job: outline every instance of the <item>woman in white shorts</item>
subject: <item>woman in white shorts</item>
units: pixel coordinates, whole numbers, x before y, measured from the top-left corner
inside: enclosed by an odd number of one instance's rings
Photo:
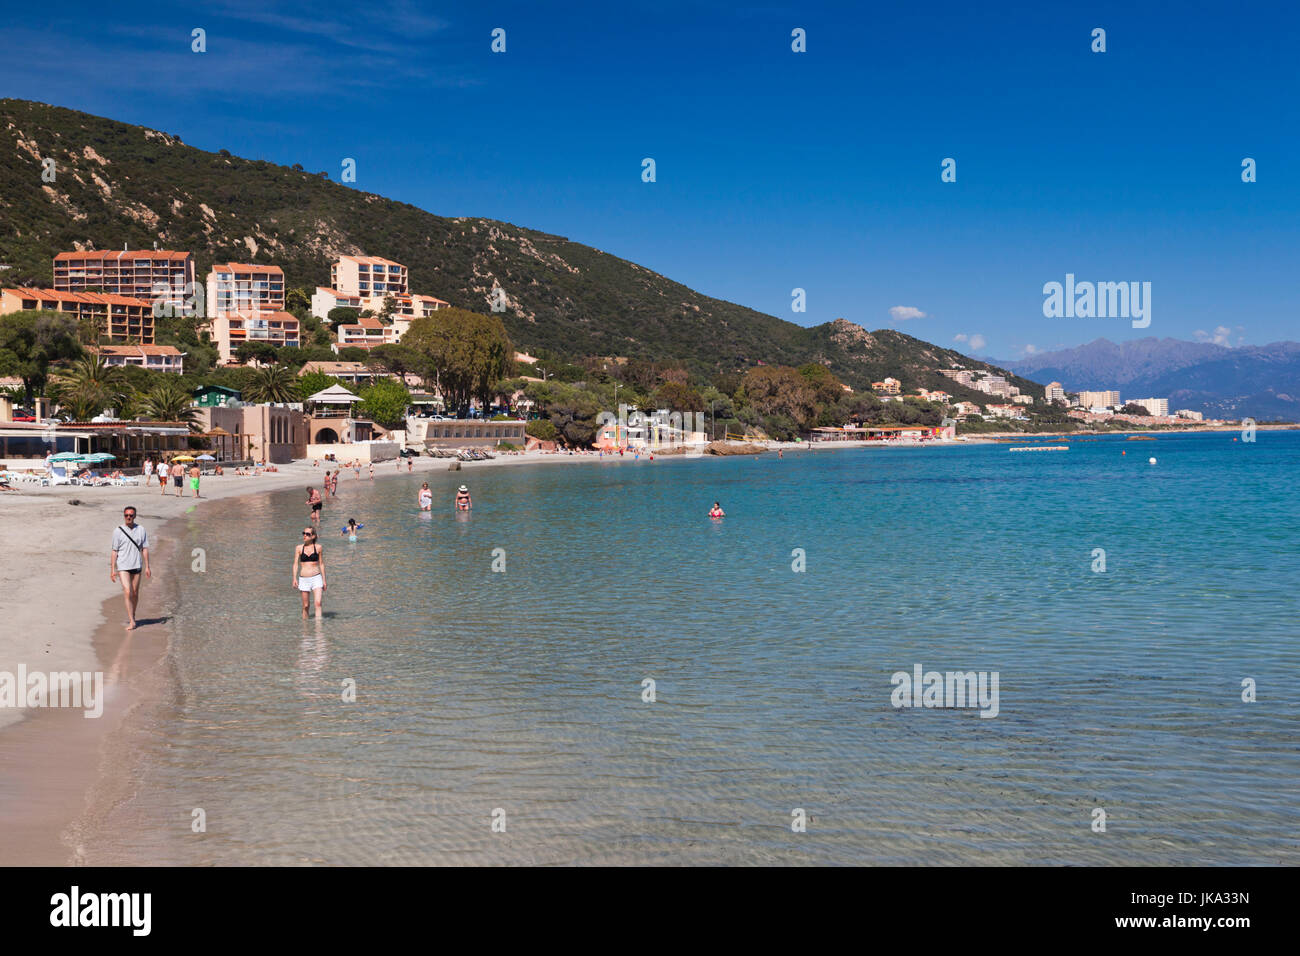
[[[326,586],[322,550],[317,539],[316,531],[311,527],[303,531],[303,543],[298,545],[295,550],[292,573],[293,586],[301,593],[302,605],[302,616],[305,620],[308,615],[308,594],[314,595],[315,615],[319,619],[322,615],[322,606],[323,592]]]

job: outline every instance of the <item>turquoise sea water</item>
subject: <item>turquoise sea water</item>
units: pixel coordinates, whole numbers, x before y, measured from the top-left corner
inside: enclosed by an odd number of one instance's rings
[[[205,548],[207,570],[184,579],[172,660],[175,713],[144,725],[129,749],[137,790],[88,833],[86,862],[267,863],[395,863],[1258,864],[1300,861],[1296,543],[1300,525],[1300,433],[1260,432],[1254,444],[1220,434],[1074,443],[1068,452],[1010,453],[1004,445],[800,452],[749,458],[543,465],[344,481],[322,524],[328,574],[325,621],[302,623],[288,568],[307,513],[300,490],[204,504],[186,519],[180,551]],[[890,676],[919,664],[926,670],[998,671],[1001,691],[996,719],[969,709],[894,709]],[[454,515],[449,502],[461,481],[475,494],[472,515]],[[427,477],[438,505],[430,516],[418,513],[415,492]],[[367,525],[354,545],[337,534],[351,516]],[[191,833],[192,809],[204,808],[207,833]],[[1258,702],[1242,702],[1242,679],[1256,681]],[[807,812],[807,833],[791,832],[794,809]],[[704,516],[715,498],[728,512],[720,522]],[[356,681],[356,703],[341,701],[343,681]],[[1106,811],[1106,833],[1093,832],[1094,809]],[[792,571],[794,548],[806,553],[806,571]],[[643,679],[655,680],[655,702],[643,701]],[[504,549],[505,573],[491,571],[496,548]],[[1093,572],[1096,548],[1105,549],[1106,572]]]

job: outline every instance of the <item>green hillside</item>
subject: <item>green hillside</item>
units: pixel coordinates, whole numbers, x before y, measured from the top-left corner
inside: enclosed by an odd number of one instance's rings
[[[703,376],[742,370],[760,363],[794,365],[819,360],[856,389],[892,373],[907,387],[952,385],[932,370],[956,361],[973,368],[985,365],[889,329],[872,333],[844,320],[808,328],[702,294],[632,263],[568,239],[493,220],[443,217],[330,181],[326,175],[192,148],[167,134],[37,102],[0,99],[0,264],[2,285],[50,285],[53,253],[80,248],[170,248],[194,252],[201,277],[217,260],[280,264],[289,288],[328,285],[330,260],[340,254],[380,255],[408,265],[413,291],[435,295],[467,310],[488,311],[494,280],[506,291],[509,307],[503,318],[514,343],[523,350],[545,348],[565,356],[618,355],[682,364]],[[42,182],[42,158],[55,159],[55,182]],[[1021,388],[1041,396],[1042,389],[1020,380]]]

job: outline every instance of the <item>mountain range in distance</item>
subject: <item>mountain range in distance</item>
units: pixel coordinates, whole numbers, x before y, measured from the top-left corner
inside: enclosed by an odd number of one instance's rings
[[[1123,400],[1148,397],[1169,398],[1169,410],[1188,409],[1202,412],[1208,417],[1233,418],[1252,417],[1258,420],[1300,420],[1300,343],[1287,341],[1258,346],[1227,347],[1219,344],[1150,337],[1117,343],[1101,338],[1073,348],[1035,354],[1018,360],[990,362],[1042,383],[1057,381],[1068,391],[1118,389]]]

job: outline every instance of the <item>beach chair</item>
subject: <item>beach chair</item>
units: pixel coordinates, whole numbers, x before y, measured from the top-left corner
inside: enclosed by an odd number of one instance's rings
[[[75,485],[80,485],[81,481],[75,477],[69,476],[65,468],[56,466],[51,466],[49,476],[41,480],[42,486]]]

